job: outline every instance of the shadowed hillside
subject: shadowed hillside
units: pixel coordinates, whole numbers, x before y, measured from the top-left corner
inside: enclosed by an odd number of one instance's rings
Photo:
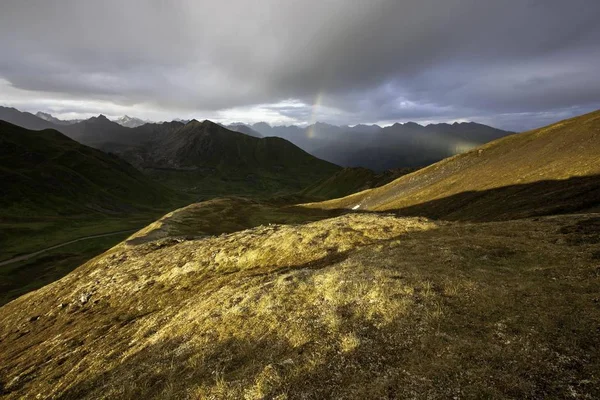
[[[381,186],[390,182],[399,177],[414,171],[414,168],[404,168],[389,170],[380,173],[364,168],[344,168],[323,180],[303,190],[298,195],[310,200],[321,200],[330,199],[347,195],[367,189]]]
[[[286,140],[276,137],[258,138],[230,130],[210,121],[199,122],[194,120],[151,143],[119,153],[123,157],[133,163],[150,176],[174,188],[179,189],[205,197],[212,197],[220,195],[242,195],[264,197],[280,194],[287,194],[296,192],[335,173],[340,167],[312,156]]]
[[[2,193],[0,200],[1,209],[0,215],[9,216],[54,215],[71,215],[83,213],[118,214],[134,210],[158,208],[176,204],[179,196],[174,192],[150,180],[126,162],[116,157],[82,145],[54,130],[30,131],[0,120],[0,189]]]
[[[431,218],[441,218],[451,220],[470,220],[485,221],[514,219],[535,216],[588,212],[600,212],[600,174],[591,176],[577,177],[560,180],[543,180],[526,184],[505,186],[498,188],[479,191],[471,191],[463,192],[446,197],[402,208],[397,211],[398,215],[415,216],[427,216]]]
[[[555,212],[551,210],[579,211],[596,209],[599,201],[600,173],[600,110],[542,128],[500,139],[463,154],[442,161],[400,178],[382,187],[365,191],[339,199],[307,205],[311,207],[336,208],[350,208],[364,210],[406,210],[411,214],[417,213],[440,218],[479,219],[510,218]]]

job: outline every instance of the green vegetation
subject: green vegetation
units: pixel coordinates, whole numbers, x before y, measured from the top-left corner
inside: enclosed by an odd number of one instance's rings
[[[592,113],[560,122],[546,127],[502,138],[463,154],[449,158],[400,178],[382,187],[334,200],[307,205],[311,207],[330,208],[352,208],[358,206],[362,210],[397,210],[402,213],[466,220],[505,219],[565,212],[577,212],[596,210],[600,201],[600,110]],[[513,207],[518,207],[517,212],[510,212]]]
[[[0,238],[2,245],[1,257],[0,262],[21,254],[26,254],[72,240],[77,238],[107,233],[141,228],[164,213],[146,213],[115,218],[97,216],[51,217],[44,217],[15,220],[12,222],[0,221]]]
[[[0,180],[3,195],[0,202],[0,262],[83,237],[144,227],[172,209],[189,202],[190,198],[155,183],[118,158],[81,145],[53,130],[29,131],[7,123],[0,122]],[[225,130],[214,132],[219,126],[207,122],[192,124],[178,134],[186,138],[205,135],[209,137],[209,150],[219,143],[220,157],[194,159],[198,153],[178,154],[184,160],[192,159],[207,171],[204,175],[196,170],[154,170],[150,175],[163,179],[174,187],[185,188],[205,199],[225,194],[242,194],[249,197],[264,198],[274,194],[287,194],[313,183],[315,179],[340,168],[316,159],[287,142],[276,138],[258,139]],[[308,194],[278,199],[278,204],[238,199],[217,200],[189,207],[197,213],[192,217],[196,221],[201,221],[207,233],[223,233],[268,223],[287,223],[304,222],[339,214],[280,206],[296,199],[321,199],[332,194],[325,191],[322,183]],[[80,263],[116,243],[113,238],[99,238],[85,243],[86,248],[94,248],[76,257],[57,249],[24,262],[6,265],[3,270],[5,295],[0,301],[5,301],[61,277]],[[376,175],[370,171],[357,169],[360,173],[353,178],[353,185],[370,185],[392,174]],[[336,176],[328,185],[340,188],[334,193],[346,193],[352,189]],[[179,146],[180,137],[170,139]],[[200,150],[204,149],[203,145],[194,142]],[[204,168],[218,163],[216,168]]]
[[[120,242],[129,236],[131,232],[117,234],[99,238],[84,240],[45,252],[30,259],[0,266],[0,306],[26,293],[37,289],[54,281],[70,272],[74,269]]]

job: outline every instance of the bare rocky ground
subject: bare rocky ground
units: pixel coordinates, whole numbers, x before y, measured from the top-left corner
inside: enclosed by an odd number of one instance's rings
[[[198,206],[174,213],[85,264],[62,279],[19,298],[0,309],[0,392],[4,398],[110,399],[157,398],[225,399],[408,398],[561,398],[590,399],[600,397],[600,214],[585,214],[483,223],[442,222],[374,213],[348,214],[313,222],[306,215],[285,225],[264,225],[228,233],[213,232],[198,225],[194,236],[194,213],[202,213]]]

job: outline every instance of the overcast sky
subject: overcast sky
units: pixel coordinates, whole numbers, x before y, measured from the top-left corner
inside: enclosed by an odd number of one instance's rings
[[[125,114],[153,120],[189,118],[250,122],[265,121],[274,124],[309,123],[317,120],[336,124],[461,121],[472,120],[511,130],[524,130],[600,108],[600,0],[392,0],[388,1],[316,0],[226,0],[212,1],[120,0],[0,0],[0,103],[29,111],[45,111],[64,118],[87,117],[101,113],[113,117]]]

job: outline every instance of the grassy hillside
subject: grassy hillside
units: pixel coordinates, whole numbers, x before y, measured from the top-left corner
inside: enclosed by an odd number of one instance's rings
[[[597,330],[600,244],[598,215],[578,215],[475,224],[442,222],[367,213],[346,215],[299,225],[264,225],[248,230],[213,236],[209,229],[192,229],[201,205],[171,214],[60,280],[0,307],[0,391],[7,400],[37,396],[67,399],[134,398],[180,399],[411,398],[599,398],[600,341]]]
[[[176,193],[151,181],[130,165],[116,157],[82,145],[53,130],[30,131],[0,120],[0,189],[2,193],[0,200],[0,215],[7,217],[24,216],[35,216],[72,215],[93,213],[114,215],[134,211],[154,209],[176,204],[178,197]]]
[[[147,146],[122,153],[123,157],[134,163],[150,176],[170,187],[186,191],[202,197],[213,197],[221,195],[241,195],[257,197],[265,197],[296,192],[340,170],[336,165],[317,159],[286,140],[274,137],[258,138],[230,130],[209,121],[192,121],[181,128],[170,133],[165,137]]]
[[[300,192],[299,196],[309,199],[318,200],[331,199],[351,194],[368,189],[381,186],[409,173],[413,172],[416,169],[410,168],[404,168],[384,171],[380,173],[364,168],[344,168],[323,180],[312,185]]]
[[[600,110],[592,113],[560,122],[546,127],[506,137],[457,156],[449,158],[400,178],[384,186],[339,199],[308,205],[312,207],[335,208],[352,208],[357,207],[361,210],[399,210],[407,214],[456,219],[506,219],[527,216],[600,209]]]

